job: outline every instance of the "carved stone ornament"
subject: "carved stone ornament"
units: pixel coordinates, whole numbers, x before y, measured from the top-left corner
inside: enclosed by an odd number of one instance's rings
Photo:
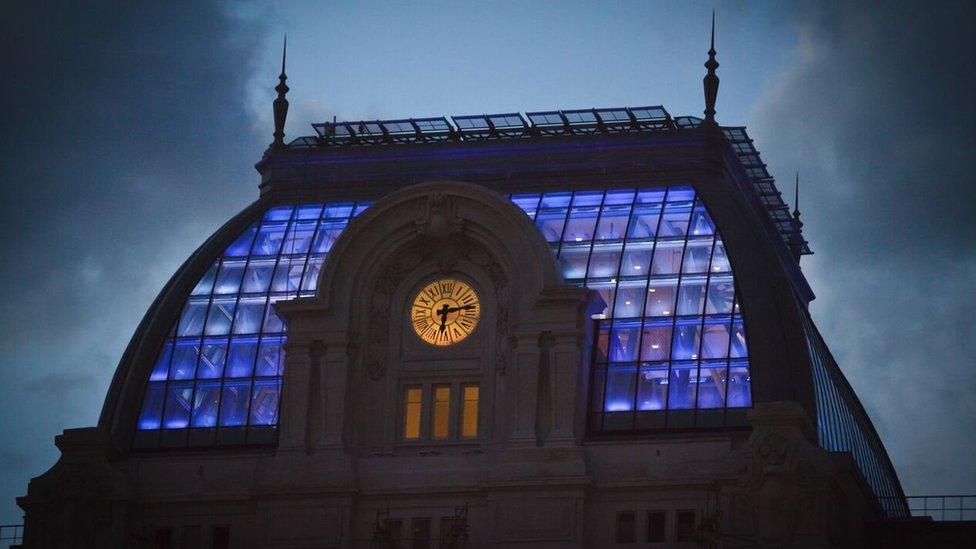
[[[415,220],[416,233],[422,237],[426,245],[425,249],[437,263],[440,271],[445,272],[451,271],[462,256],[461,232],[465,221],[456,214],[457,207],[451,196],[440,193],[429,195],[424,205],[421,217]]]
[[[370,294],[369,318],[370,320],[365,348],[364,365],[371,380],[377,381],[385,375],[385,364],[390,322],[390,304],[397,286],[408,272],[414,269],[423,261],[429,258],[429,253],[422,247],[416,244],[405,250],[387,263],[386,268],[379,277]]]
[[[463,226],[463,221],[456,213],[456,205],[451,197],[442,193],[432,193],[427,199],[421,217],[415,221],[417,232],[421,235],[436,240],[444,240],[460,232]]]

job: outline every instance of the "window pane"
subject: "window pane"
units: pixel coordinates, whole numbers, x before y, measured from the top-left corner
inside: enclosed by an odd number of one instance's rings
[[[234,294],[239,291],[244,270],[245,264],[244,260],[224,260],[218,271],[214,288],[214,294]]]
[[[234,337],[231,341],[228,356],[226,370],[226,376],[230,378],[235,378],[250,377],[253,370],[257,346],[257,337]]]
[[[719,319],[716,321],[706,321],[702,342],[701,354],[703,359],[727,358],[730,340],[730,325],[727,319]]]
[[[587,277],[592,278],[607,278],[616,277],[620,262],[622,245],[618,244],[598,244],[594,245],[589,264]]]
[[[687,234],[691,210],[691,201],[683,201],[681,202],[670,202],[666,204],[663,211],[658,233],[658,237],[662,237],[683,236]]]
[[[751,406],[751,380],[749,375],[748,362],[744,361],[734,361],[731,365],[728,378],[727,397],[729,407],[747,407]]]
[[[191,292],[191,295],[196,296],[204,295],[205,296],[210,294],[215,280],[218,267],[218,262],[215,262],[208,270],[200,280]]]
[[[600,328],[597,335],[597,355],[596,360],[597,364],[608,362],[609,352],[609,323],[603,323]]]
[[[699,201],[696,205],[692,214],[690,229],[690,234],[695,235],[710,235],[714,233],[714,224],[711,219],[703,204]]]
[[[670,356],[672,335],[672,324],[670,320],[656,321],[650,321],[646,322],[643,329],[640,356],[640,361],[662,361],[669,360]]]
[[[242,285],[242,291],[246,293],[262,293],[267,291],[270,285],[275,263],[274,259],[266,259],[264,260],[251,260],[245,273]]]
[[[565,209],[556,209],[552,210],[540,210],[536,218],[536,224],[545,239],[549,242],[559,242],[562,236],[567,210]]]
[[[524,195],[513,195],[511,199],[513,203],[524,211],[530,218],[534,218],[536,213],[540,198],[540,195],[536,194],[526,194]]]
[[[154,367],[150,375],[150,381],[157,381],[167,379],[173,348],[173,340],[168,339],[163,345],[155,363]]]
[[[681,315],[701,315],[704,306],[706,277],[702,276],[687,276],[682,278],[678,298],[676,314]]]
[[[648,205],[637,205],[634,209],[628,230],[628,239],[648,239],[653,238],[656,234],[659,223],[661,208],[661,204],[650,204]]]
[[[656,543],[664,542],[665,540],[666,511],[650,511],[647,515],[647,542]]]
[[[642,275],[646,276],[649,271],[653,249],[653,242],[648,241],[644,242],[636,241],[638,242],[627,242],[624,252],[621,267],[621,276],[638,276]]]
[[[636,542],[636,528],[635,513],[632,511],[617,512],[615,539],[615,543],[632,543]]]
[[[682,272],[686,274],[693,273],[703,273],[708,272],[710,259],[712,248],[712,239],[705,239],[689,240],[684,253]]]
[[[715,247],[711,263],[711,272],[731,272],[731,267],[725,251],[724,244],[720,238],[716,238]]]
[[[250,411],[250,425],[273,425],[277,423],[278,405],[278,400],[280,389],[280,381],[276,379],[262,380],[255,381]]]
[[[182,380],[191,379],[194,377],[200,346],[200,341],[196,338],[191,338],[187,339],[178,339],[175,345],[172,363],[171,362],[169,379]]]
[[[612,365],[608,370],[605,411],[609,412],[628,411],[632,410],[635,396],[635,392],[637,372],[636,365]]]
[[[190,401],[193,391],[193,382],[180,382],[173,383],[168,387],[163,420],[163,429],[178,429],[187,427],[189,418],[190,405]]]
[[[220,404],[220,415],[219,426],[243,426],[247,417],[247,413],[250,394],[250,382],[247,380],[229,380],[224,382],[223,391]]]
[[[433,390],[433,419],[432,438],[437,439],[443,439],[449,437],[450,398],[450,386],[435,386]]]
[[[265,310],[265,318],[262,330],[263,333],[273,334],[282,333],[284,330],[284,325],[280,318],[274,310],[273,303],[285,297],[278,295],[280,296],[273,296],[269,299],[269,303]]]
[[[202,334],[206,317],[209,298],[203,298],[190,298],[185,305],[178,325],[177,332],[179,336],[193,336]]]
[[[152,430],[160,428],[162,411],[165,392],[165,382],[151,382],[148,387],[144,400],[138,423],[139,430]]]
[[[284,223],[265,224],[258,230],[251,254],[253,255],[262,256],[274,256],[278,254],[282,243],[287,225]]]
[[[237,305],[233,327],[233,334],[255,334],[259,332],[264,315],[266,303],[266,298],[263,296],[259,297],[242,297]]]
[[[347,220],[338,221],[322,222],[315,236],[312,249],[313,253],[325,253],[329,252],[337,239],[347,224]]]
[[[734,293],[734,286],[732,276],[713,276],[709,279],[708,294],[705,310],[705,314],[728,314],[732,312],[732,308]]]
[[[634,191],[608,191],[595,236],[596,240],[618,240],[624,238],[630,218]]]
[[[644,298],[646,293],[646,280],[631,280],[627,281],[621,281],[618,286],[613,318],[633,318],[640,317],[644,307]]]
[[[675,522],[675,541],[680,542],[687,542],[694,541],[695,537],[695,511],[688,510],[686,511],[677,511]]]
[[[323,217],[330,218],[347,218],[352,215],[353,207],[353,203],[333,203],[327,205],[323,213]]]
[[[730,356],[734,358],[739,358],[748,356],[746,341],[746,337],[743,324],[741,318],[736,318],[734,322],[733,329]]]
[[[294,207],[292,206],[277,206],[269,209],[265,214],[263,219],[266,221],[286,221],[291,218]]]
[[[697,319],[680,320],[675,327],[672,343],[672,357],[675,359],[697,359],[698,357],[701,329],[700,321]]]
[[[645,411],[663,410],[666,405],[668,382],[668,364],[660,364],[662,365],[646,366],[642,367],[638,379],[638,396],[637,400],[638,410]]]
[[[671,367],[671,372],[668,387],[669,387],[668,408],[673,410],[676,409],[689,409],[695,407],[697,372],[697,363],[693,362],[686,362],[682,363],[673,363]]]
[[[649,285],[647,299],[645,307],[645,316],[652,317],[669,317],[674,315],[678,282],[678,278],[667,278],[665,279],[652,279]]]
[[[684,242],[682,241],[672,241],[664,242],[658,241],[654,251],[654,256],[651,265],[651,273],[657,275],[678,274],[680,271]]]
[[[324,262],[324,258],[316,258],[312,257],[309,261],[305,272],[303,278],[301,289],[304,292],[310,292],[314,293],[317,287],[317,283],[320,271]]]
[[[640,321],[615,321],[610,342],[610,358],[611,362],[631,362],[636,360],[639,341]]]
[[[603,192],[580,192],[575,194],[568,221],[563,233],[563,240],[569,242],[587,242],[592,240],[603,195]]]
[[[614,298],[616,291],[616,282],[599,282],[595,283],[591,282],[587,284],[587,288],[596,291],[604,301],[606,305],[606,307],[603,312],[608,315],[610,310],[611,312],[614,302]]]
[[[242,257],[248,255],[255,234],[257,230],[256,225],[253,225],[244,230],[226,249],[224,253],[224,257]]]
[[[564,279],[568,280],[585,278],[590,250],[590,246],[586,245],[581,246],[565,245],[560,253],[559,258]]]
[[[468,385],[463,387],[463,400],[461,436],[465,438],[472,438],[477,437],[478,431],[478,416],[479,394],[479,387],[475,385]]]
[[[208,314],[207,323],[204,331],[205,335],[225,335],[229,333],[234,315],[236,304],[236,297],[215,297],[212,302]]]
[[[271,292],[296,292],[298,291],[305,264],[304,259],[282,259],[279,263],[275,270],[275,274],[271,286]]]
[[[223,338],[215,339],[209,338],[204,340],[197,368],[196,377],[202,379],[211,379],[220,378],[223,372],[227,351],[227,340]]]
[[[216,427],[220,390],[220,381],[207,381],[198,383],[194,397],[194,403],[191,427]]]
[[[422,397],[421,388],[417,387],[405,388],[404,395],[404,439],[411,440],[419,439],[420,435],[420,431],[422,407]]]
[[[260,376],[271,376],[282,375],[283,371],[283,358],[281,349],[284,338],[280,336],[276,337],[266,337],[262,339],[257,357],[255,375]]]
[[[725,361],[707,361],[702,363],[698,388],[698,400],[697,404],[699,409],[710,408],[719,408],[724,406],[726,387],[726,373],[727,365]]]
[[[284,254],[305,254],[309,248],[317,225],[317,221],[300,221],[292,224],[285,238],[281,253]]]

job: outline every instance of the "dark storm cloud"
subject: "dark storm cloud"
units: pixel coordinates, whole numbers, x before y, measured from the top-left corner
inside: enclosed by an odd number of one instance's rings
[[[772,169],[785,183],[797,168],[801,175],[801,206],[816,256],[804,259],[804,269],[819,297],[810,308],[841,365],[874,419],[908,493],[956,493],[976,487],[976,324],[972,319],[976,303],[976,219],[972,213],[976,204],[976,104],[973,100],[976,12],[972,3],[857,4],[846,2],[835,5],[809,4],[787,17],[796,26],[799,43],[786,73],[757,105],[751,132]]]
[[[169,275],[203,238],[255,196],[256,175],[247,163],[266,141],[255,133],[245,111],[244,91],[261,33],[252,22],[229,16],[223,4],[196,2],[173,9],[169,4],[120,2],[113,4],[19,2],[7,5],[0,26],[0,59],[5,81],[0,90],[2,118],[0,224],[4,237],[4,259],[0,268],[0,346],[2,350],[0,420],[0,524],[19,520],[12,498],[25,492],[27,479],[42,472],[57,456],[51,437],[65,427],[95,425],[106,387],[132,329]]]

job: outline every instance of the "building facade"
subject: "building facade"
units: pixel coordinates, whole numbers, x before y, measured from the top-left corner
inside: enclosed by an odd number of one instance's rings
[[[258,164],[261,196],[194,251],[157,297],[120,361],[97,427],[68,430],[56,438],[62,460],[33,481],[19,503],[26,513],[24,547],[592,547],[656,543],[663,547],[860,547],[869,524],[907,514],[903,493],[880,439],[810,318],[807,306],[814,296],[798,265],[807,248],[797,211],[791,216],[744,128],[718,126],[713,119],[717,80],[712,49],[705,82],[706,118],[672,117],[662,106],[314,124],[316,135],[284,143],[285,75],[277,88],[275,141]]]

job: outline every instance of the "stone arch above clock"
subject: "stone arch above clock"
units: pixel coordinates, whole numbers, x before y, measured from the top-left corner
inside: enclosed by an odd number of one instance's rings
[[[445,361],[477,357],[463,366],[484,383],[485,408],[498,411],[484,417],[487,434],[479,440],[482,445],[536,444],[547,439],[570,443],[582,433],[581,412],[589,314],[600,298],[585,289],[565,285],[549,247],[527,216],[502,196],[482,187],[456,181],[414,185],[385,197],[355,219],[337,241],[319,276],[317,296],[275,304],[289,328],[281,418],[280,448],[345,448],[360,452],[389,452],[397,449],[397,389],[404,367],[438,359]],[[424,344],[410,332],[409,305],[419,287],[440,276],[463,279],[478,290],[482,307],[479,328],[460,344],[441,348]]]

